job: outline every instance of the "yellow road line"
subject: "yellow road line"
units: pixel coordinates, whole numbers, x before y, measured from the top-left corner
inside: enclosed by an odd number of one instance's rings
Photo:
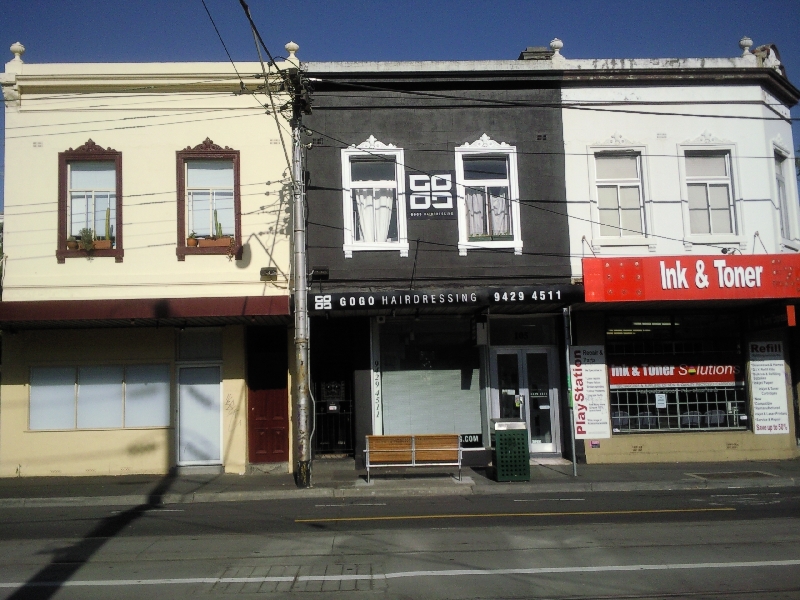
[[[413,515],[393,516],[343,517],[300,519],[295,519],[295,523],[347,522],[352,521],[381,521],[404,520],[445,519],[516,517],[579,516],[612,515],[659,514],[676,513],[691,513],[735,511],[734,507],[724,507],[720,508],[657,509],[637,510],[595,511],[553,512],[496,513],[448,514]]]

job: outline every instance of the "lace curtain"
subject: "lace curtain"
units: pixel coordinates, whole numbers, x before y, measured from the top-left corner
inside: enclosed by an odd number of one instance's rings
[[[488,218],[486,214],[487,206],[486,201],[487,193],[485,189],[467,188],[465,194],[465,198],[468,211],[469,236],[510,235],[510,207],[508,198],[507,187],[488,188],[489,201],[488,206],[489,213]]]
[[[389,242],[389,231],[395,198],[393,188],[361,188],[353,190],[355,209],[357,220],[356,240],[366,242]]]

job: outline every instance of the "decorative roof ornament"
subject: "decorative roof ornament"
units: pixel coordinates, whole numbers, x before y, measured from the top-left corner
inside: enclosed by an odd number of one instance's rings
[[[15,62],[22,62],[21,56],[25,51],[25,47],[19,42],[15,42],[10,46],[10,50],[14,55],[14,59],[11,59]]]
[[[472,143],[466,143],[458,148],[508,148],[511,146],[505,142],[498,142],[492,139],[485,133],[479,138],[479,139]]]
[[[212,151],[231,150],[231,147],[223,147],[219,145],[214,143],[208,136],[202,143],[194,147],[188,146],[183,150],[186,151],[192,150],[196,151]]]
[[[394,149],[397,147],[393,144],[386,144],[376,139],[372,134],[365,141],[355,147],[359,149]]]
[[[742,56],[746,56],[751,54],[750,49],[753,45],[753,42],[751,38],[747,36],[743,36],[739,41],[739,45],[742,50]]]
[[[296,53],[299,49],[299,45],[292,41],[290,41],[284,46],[286,51],[288,52],[288,60],[296,60]]]
[[[87,142],[75,149],[69,148],[68,152],[82,152],[86,153],[103,152],[116,152],[112,147],[105,148],[95,143],[90,137]]]
[[[551,49],[552,49],[554,53],[553,57],[561,57],[560,51],[563,47],[563,41],[556,37],[551,41],[549,45]]]

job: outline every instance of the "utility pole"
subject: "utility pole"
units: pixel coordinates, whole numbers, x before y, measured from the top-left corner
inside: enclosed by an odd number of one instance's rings
[[[304,154],[305,148],[301,142],[302,114],[311,114],[311,103],[299,62],[295,56],[299,46],[291,41],[285,47],[289,55],[287,62],[292,64],[287,70],[291,96],[292,117],[290,122],[292,133],[293,227],[295,338],[295,369],[293,380],[296,397],[296,459],[295,480],[298,487],[307,488],[312,486],[311,467],[311,407],[309,389],[308,353],[309,345],[309,330],[307,300],[307,273],[305,208],[306,204],[305,189]]]

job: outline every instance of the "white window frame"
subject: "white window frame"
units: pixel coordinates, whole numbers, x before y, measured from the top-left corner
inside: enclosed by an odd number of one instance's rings
[[[684,226],[684,235],[685,245],[692,244],[725,244],[738,245],[742,249],[747,247],[742,218],[742,202],[739,193],[741,186],[739,180],[738,155],[736,145],[731,143],[723,143],[710,141],[699,144],[686,144],[678,146],[679,169],[681,189],[681,203]],[[689,178],[686,174],[686,154],[710,154],[715,155],[726,154],[729,171],[729,176],[725,179],[730,187],[730,195],[733,233],[705,234],[692,233],[691,228],[688,194],[688,185],[692,183],[709,182],[713,183],[712,178]]]
[[[772,164],[773,173],[772,184],[773,194],[777,215],[777,233],[781,242],[781,246],[795,252],[800,251],[800,241],[798,237],[798,205],[795,187],[795,177],[787,177],[787,170],[794,168],[794,157],[791,151],[776,140],[772,144],[772,150],[775,158],[781,157],[782,168],[780,174],[774,160]],[[783,180],[784,201],[785,206],[781,205],[779,177]],[[789,231],[784,231],[783,222],[784,217]]]
[[[650,251],[655,251],[655,243],[650,234],[652,230],[651,215],[652,214],[649,189],[649,177],[646,177],[648,165],[647,158],[647,147],[642,145],[626,144],[622,146],[618,144],[598,144],[587,147],[588,170],[590,182],[590,213],[592,237],[591,243],[593,248],[598,248],[605,246],[648,246]],[[623,180],[598,180],[595,159],[597,155],[620,155],[625,156],[634,155],[638,156],[641,218],[643,231],[641,235],[625,235],[605,236],[601,235],[598,186],[606,183],[610,184],[618,183]]]
[[[466,256],[469,249],[505,249],[512,248],[515,255],[521,255],[523,247],[521,233],[517,157],[517,148],[504,142],[497,142],[484,133],[479,139],[472,143],[466,143],[455,148],[456,186],[456,192],[458,207],[458,221],[459,235],[458,248],[460,256]],[[514,239],[506,240],[489,240],[483,241],[469,240],[468,213],[466,202],[465,188],[470,184],[465,182],[463,161],[464,157],[473,157],[482,155],[491,156],[506,156],[508,164],[508,180],[509,198],[511,213],[511,231]]]
[[[399,251],[401,257],[407,257],[409,250],[407,235],[404,150],[391,144],[385,144],[370,136],[366,141],[356,146],[351,146],[341,150],[342,171],[344,239],[343,250],[346,258],[352,258],[354,251]],[[395,163],[395,175],[397,203],[397,219],[398,241],[386,242],[366,242],[356,241],[354,232],[355,226],[353,216],[352,183],[350,166],[352,158],[367,157],[388,156],[394,157]]]

